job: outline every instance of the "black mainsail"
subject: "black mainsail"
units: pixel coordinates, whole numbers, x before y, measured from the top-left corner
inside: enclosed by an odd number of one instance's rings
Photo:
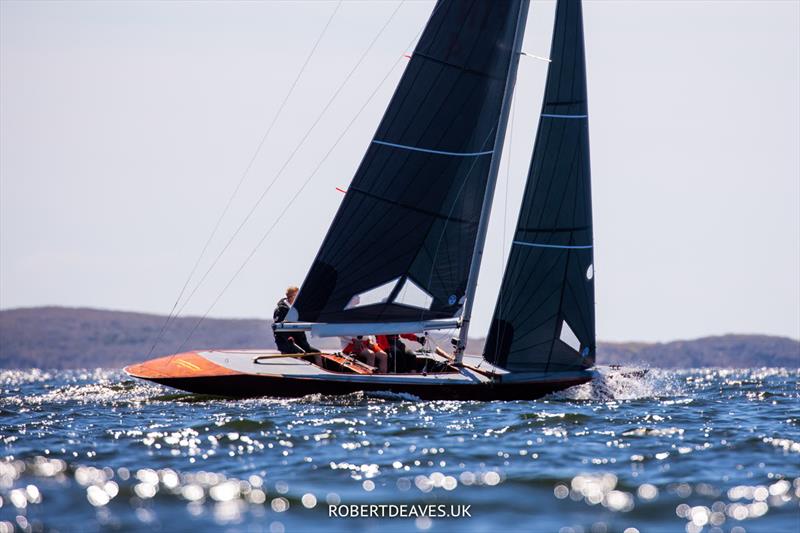
[[[439,0],[313,264],[301,288],[287,322],[341,324],[407,324],[455,317],[461,312],[487,186],[498,164],[505,132],[505,120],[518,62],[518,47],[527,15],[528,0]]]
[[[581,369],[593,365],[595,350],[594,276],[586,74],[581,0],[559,0],[557,4],[549,67],[541,116],[521,209],[512,247],[484,351],[485,360],[509,370],[550,372]]]

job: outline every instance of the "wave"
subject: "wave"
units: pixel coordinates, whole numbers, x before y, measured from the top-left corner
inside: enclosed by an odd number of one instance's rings
[[[648,399],[657,399],[682,395],[678,380],[675,375],[667,371],[648,368],[616,367],[598,367],[594,379],[590,382],[548,395],[546,400],[589,401],[624,401]]]

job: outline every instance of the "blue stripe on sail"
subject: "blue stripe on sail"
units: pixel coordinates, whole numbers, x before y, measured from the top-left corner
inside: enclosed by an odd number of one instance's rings
[[[554,118],[577,119],[586,118],[589,116],[587,115],[574,115],[554,114],[542,114],[541,117]]]
[[[554,245],[548,244],[532,243],[514,240],[513,243],[514,244],[532,247],[544,248],[567,249],[591,249],[594,245]]]
[[[421,148],[410,146],[386,142],[385,141],[373,140],[372,142],[376,144],[409,150],[442,155],[462,157],[469,157],[487,155],[493,153],[493,150],[480,152],[470,152],[466,153],[443,151]]]

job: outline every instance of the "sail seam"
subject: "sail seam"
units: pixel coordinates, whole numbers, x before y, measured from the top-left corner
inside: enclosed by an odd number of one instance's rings
[[[589,249],[593,248],[593,245],[558,245],[537,243],[533,243],[522,241],[518,241],[516,240],[512,242],[514,244],[532,247],[545,248],[570,249]]]
[[[445,215],[406,204],[371,193],[361,189],[350,186],[349,191],[356,192],[368,197],[403,208],[436,218],[455,221],[456,222],[471,225],[476,225],[477,222],[459,218],[449,217]]]
[[[505,78],[501,78],[481,71],[469,68],[465,65],[460,65],[430,56],[425,53],[415,51],[412,57],[418,57],[448,67],[459,70],[465,73],[498,81],[504,81]]]
[[[492,154],[494,150],[478,152],[456,152],[436,150],[416,147],[383,141],[373,140],[372,143],[382,145],[413,151],[442,155],[461,157],[472,157]]]
[[[579,105],[586,104],[586,99],[574,99],[576,100],[554,101],[549,101],[545,103],[545,106],[562,106]]]
[[[558,228],[518,228],[518,231],[530,233],[547,233],[568,232],[572,232],[583,231],[591,228],[588,226],[578,226],[580,227]]]

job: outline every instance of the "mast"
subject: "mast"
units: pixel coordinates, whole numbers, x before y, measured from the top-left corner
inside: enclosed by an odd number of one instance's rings
[[[460,365],[466,347],[475,294],[477,289],[477,284],[488,227],[492,203],[503,150],[504,141],[513,95],[529,7],[529,0],[522,0],[520,5],[512,55],[509,65],[504,96],[501,109],[487,181],[477,232],[476,244],[473,251],[466,288],[464,305],[458,343],[455,354],[455,363]]]

